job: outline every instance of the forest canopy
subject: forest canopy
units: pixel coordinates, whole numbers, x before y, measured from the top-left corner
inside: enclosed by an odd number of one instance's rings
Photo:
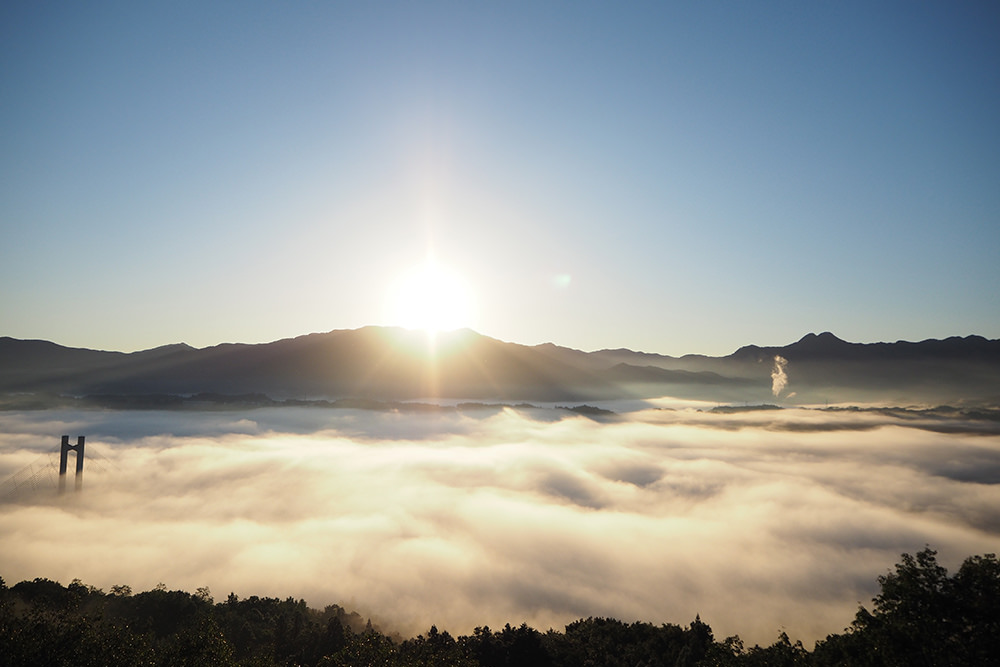
[[[432,625],[426,633],[407,639],[387,634],[357,614],[334,604],[320,610],[309,608],[303,600],[235,596],[216,602],[207,587],[191,593],[159,587],[135,595],[127,584],[113,586],[108,593],[75,580],[67,586],[41,577],[8,587],[0,578],[0,665],[79,665],[358,666],[466,666],[471,667],[605,665],[609,666],[784,665],[955,665],[988,664],[1000,653],[1000,563],[994,554],[968,557],[952,577],[936,560],[936,552],[927,547],[915,555],[905,554],[892,572],[878,577],[880,590],[869,609],[861,605],[849,627],[816,643],[811,652],[781,631],[772,645],[746,648],[738,635],[716,640],[710,626],[698,617],[685,626],[588,617],[568,624],[563,631],[540,631],[524,624],[495,630],[478,626],[471,635],[454,637]]]

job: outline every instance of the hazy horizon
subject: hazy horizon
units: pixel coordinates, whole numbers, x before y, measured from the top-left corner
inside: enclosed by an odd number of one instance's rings
[[[67,344],[57,339],[46,339],[35,337],[19,337],[0,332],[0,336],[6,336],[20,340],[34,340],[54,343],[63,347],[109,352],[121,352],[127,354],[135,352],[142,352],[173,345],[185,345],[197,349],[203,349],[225,345],[260,345],[314,335],[373,328],[396,329],[415,334],[426,334],[431,341],[437,336],[451,334],[467,330],[480,335],[507,343],[512,343],[530,347],[549,344],[585,352],[595,352],[621,349],[648,354],[679,357],[689,355],[722,357],[727,356],[746,346],[767,347],[784,347],[811,335],[832,334],[847,343],[866,344],[907,342],[914,343],[930,340],[976,337],[994,340],[977,332],[956,332],[938,337],[925,339],[909,338],[901,338],[890,340],[848,340],[831,330],[815,331],[807,331],[786,341],[772,342],[747,341],[739,344],[731,350],[717,354],[704,354],[696,352],[679,352],[670,354],[656,350],[634,349],[621,345],[612,345],[608,347],[593,349],[582,349],[564,345],[556,340],[544,340],[533,343],[527,343],[523,341],[501,339],[487,332],[464,326],[434,331],[427,331],[418,327],[408,327],[400,325],[367,324],[354,328],[336,328],[327,330],[302,332],[275,339],[251,341],[237,340],[227,340],[201,346],[192,345],[184,340],[171,341],[150,348],[114,349],[107,347],[95,347],[91,348]]]

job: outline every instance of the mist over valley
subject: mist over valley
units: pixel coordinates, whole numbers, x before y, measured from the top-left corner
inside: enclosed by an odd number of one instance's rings
[[[995,552],[1000,544],[1000,418],[996,402],[997,342],[977,338],[856,346],[824,333],[778,348],[747,346],[727,357],[668,357],[615,349],[588,353],[552,345],[519,346],[465,331],[437,338],[432,354],[423,333],[371,328],[320,334],[263,345],[196,349],[180,346],[129,354],[75,350],[37,341],[0,340],[5,411],[0,412],[0,537],[0,572],[7,582],[44,577],[66,582],[76,578],[105,589],[124,583],[142,591],[156,586],[302,598],[316,608],[338,603],[372,617],[385,629],[411,637],[433,624],[454,634],[524,622],[543,630],[592,616],[657,623],[687,623],[699,615],[722,637],[737,633],[748,642],[772,643],[781,629],[807,644],[843,629],[899,555],[932,545],[951,568],[970,554]],[[59,436],[86,435],[87,456],[82,491],[54,492]]]

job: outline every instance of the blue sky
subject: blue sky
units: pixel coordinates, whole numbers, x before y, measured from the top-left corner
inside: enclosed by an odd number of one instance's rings
[[[200,347],[227,341],[262,342],[316,331],[400,322],[386,299],[393,285],[432,255],[472,296],[467,325],[493,337],[530,344],[548,341],[583,349],[622,347],[667,353],[727,354],[744,343],[783,344],[825,329],[857,342],[1000,333],[1000,14],[995,3],[731,2],[675,3],[92,3],[3,3],[0,16],[0,334],[103,349],[132,350],[181,341]]]

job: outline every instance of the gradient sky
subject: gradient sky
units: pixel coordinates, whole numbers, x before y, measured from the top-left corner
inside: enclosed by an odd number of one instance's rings
[[[397,323],[385,303],[394,283],[430,255],[460,278],[475,301],[467,325],[496,338],[531,344],[549,341],[583,349],[623,347],[666,353],[727,354],[745,343],[784,345],[811,331],[829,330],[857,342],[1000,333],[1000,10],[994,2],[404,3],[240,2],[3,3],[0,7],[0,334],[102,349],[133,350],[182,341],[200,347],[227,341],[260,342],[317,331]]]

